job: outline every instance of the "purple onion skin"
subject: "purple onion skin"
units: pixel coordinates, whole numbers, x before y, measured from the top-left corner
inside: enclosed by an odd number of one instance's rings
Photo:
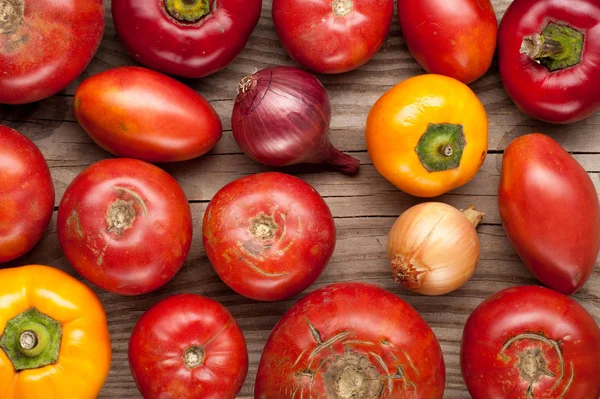
[[[342,172],[352,174],[358,169],[359,161],[333,147],[329,140],[328,134],[331,117],[331,108],[326,90],[317,78],[311,74],[297,68],[280,66],[261,70],[248,77],[242,79],[232,114],[232,127],[234,138],[244,153],[257,162],[272,166],[284,166],[302,163],[328,164]]]

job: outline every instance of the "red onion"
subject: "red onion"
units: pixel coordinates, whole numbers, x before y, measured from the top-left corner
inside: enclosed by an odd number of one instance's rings
[[[232,127],[234,138],[242,150],[251,158],[258,162],[273,166],[283,166],[301,163],[317,163],[328,164],[345,173],[352,173],[356,171],[360,161],[335,149],[329,140],[328,133],[331,116],[331,108],[326,90],[317,78],[309,73],[293,67],[275,67],[264,69],[242,79],[233,110]]]

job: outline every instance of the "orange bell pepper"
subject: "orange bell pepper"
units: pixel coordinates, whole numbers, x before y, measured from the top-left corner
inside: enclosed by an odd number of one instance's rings
[[[405,80],[386,92],[375,104],[370,111],[366,126],[366,140],[368,152],[376,168],[383,176],[400,189],[412,195],[423,197],[434,197],[465,184],[472,179],[481,166],[487,154],[488,142],[488,121],[484,107],[470,88],[457,80],[444,76],[432,74],[425,74]]]
[[[46,266],[33,265],[0,270],[0,399],[37,399],[45,398],[78,399],[96,398],[108,374],[111,360],[111,348],[105,312],[97,296],[85,285],[62,271]]]

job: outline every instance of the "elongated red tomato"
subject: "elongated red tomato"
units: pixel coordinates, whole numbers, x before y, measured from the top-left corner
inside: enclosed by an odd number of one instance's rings
[[[297,303],[282,317],[273,330],[266,344],[259,366],[255,388],[255,398],[273,398],[392,399],[441,399],[444,393],[445,381],[445,368],[440,346],[433,332],[417,312],[398,297],[383,289],[373,285],[361,283],[336,283],[313,292]]]
[[[42,154],[35,144],[25,136],[10,128],[0,125],[0,264],[15,259],[29,251],[40,240],[50,221],[54,209],[55,191],[48,166]]]
[[[155,290],[167,283],[179,271],[190,249],[192,233],[192,219],[189,205],[182,189],[171,176],[158,167],[139,160],[121,158],[104,160],[92,165],[80,173],[68,187],[61,201],[58,212],[57,231],[60,245],[68,260],[80,274],[91,282],[106,290],[123,295],[139,295]]]
[[[600,248],[600,207],[597,194],[592,181],[582,166],[556,142],[549,137],[541,134],[532,134],[518,137],[506,148],[503,159],[498,198],[500,216],[507,235],[522,260],[542,283],[564,294],[570,294],[581,288],[592,273]]]
[[[461,363],[462,373],[472,399],[538,399],[598,399],[600,395],[600,329],[592,316],[578,303],[566,296],[546,288],[533,286],[521,286],[503,290],[485,301],[471,314],[465,326],[461,349]]]
[[[240,328],[235,320],[225,307],[213,300],[199,295],[183,294],[167,298],[147,310],[137,323],[130,338],[128,358],[132,374],[139,390],[145,399],[234,399],[242,386],[248,370],[248,358],[245,339]]]
[[[119,156],[139,159],[151,162],[170,162],[188,160],[204,154],[214,147],[222,135],[222,126],[218,115],[209,103],[200,95],[182,83],[165,75],[141,67],[121,67],[109,70],[86,79],[76,91],[74,101],[74,112],[78,122],[95,142],[105,150]]]
[[[253,299],[271,301],[284,299],[300,292],[314,282],[324,269],[332,255],[335,247],[336,234],[334,220],[326,203],[312,187],[300,179],[283,173],[269,172],[240,178],[223,187],[213,198],[207,207],[203,224],[203,242],[207,255],[218,274],[226,284],[240,294]]]

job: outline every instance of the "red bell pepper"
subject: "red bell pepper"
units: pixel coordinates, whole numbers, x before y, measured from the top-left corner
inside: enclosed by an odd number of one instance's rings
[[[570,123],[584,119],[600,109],[600,0],[515,0],[508,8],[500,24],[498,41],[499,47],[499,64],[500,74],[506,90],[518,107],[524,112],[540,120],[555,123]]]

